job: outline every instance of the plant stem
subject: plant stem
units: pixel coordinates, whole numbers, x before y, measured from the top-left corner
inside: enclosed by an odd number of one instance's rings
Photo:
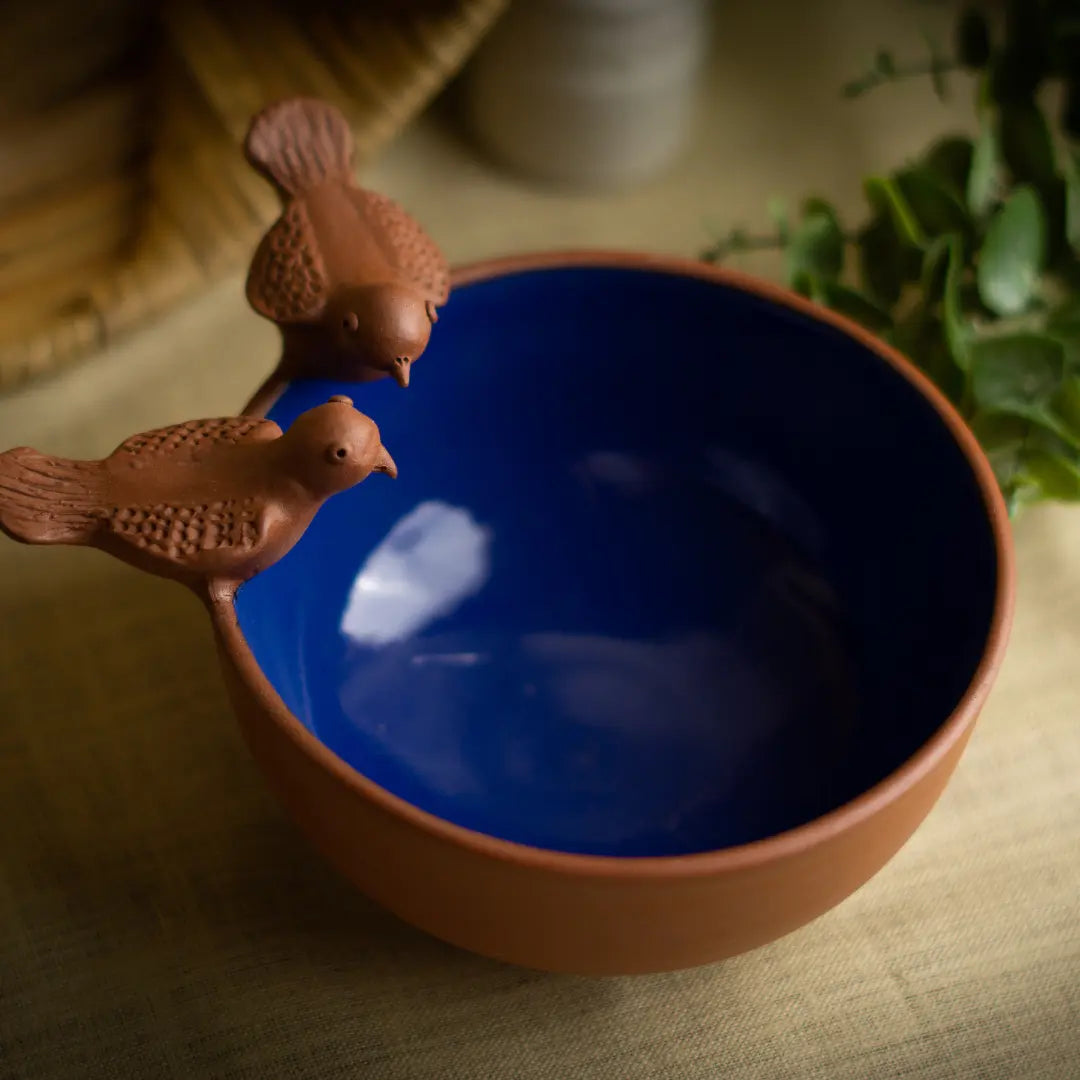
[[[747,252],[769,250],[783,250],[788,244],[790,238],[776,234],[764,235],[748,235],[736,230],[727,237],[716,241],[712,247],[706,249],[699,257],[707,263],[718,263],[730,255]],[[842,234],[845,245],[853,245],[858,243],[859,237],[858,232],[846,232]]]
[[[912,78],[940,75],[960,70],[962,66],[951,59],[937,58],[895,66],[889,71],[873,69],[862,76],[847,83],[842,88],[842,95],[847,98],[856,98],[884,84]]]
[[[776,234],[752,236],[738,234],[717,241],[714,245],[703,252],[701,257],[703,261],[710,263],[716,263],[721,261],[729,255],[744,252],[764,250],[780,250],[785,246],[786,242],[784,238]]]

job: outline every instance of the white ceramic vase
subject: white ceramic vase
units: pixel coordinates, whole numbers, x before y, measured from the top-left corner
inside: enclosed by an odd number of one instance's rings
[[[672,161],[688,138],[696,88],[708,40],[708,0],[514,0],[473,59],[465,80],[465,101],[471,127],[484,146],[503,163],[528,176],[578,187],[607,188],[637,183],[656,174]]]

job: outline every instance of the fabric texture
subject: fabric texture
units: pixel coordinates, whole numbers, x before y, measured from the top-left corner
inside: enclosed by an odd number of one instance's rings
[[[305,844],[268,794],[232,722],[204,613],[181,588],[140,575],[96,552],[0,545],[0,1080],[502,1080],[867,1080],[1077,1080],[1080,1074],[1080,509],[1034,509],[1016,526],[1020,598],[1007,662],[953,781],[921,830],[876,878],[832,912],[780,942],[725,963],[671,975],[602,980],[545,975],[493,963],[443,945],[401,924],[345,885]],[[921,49],[907,4],[883,5],[880,21],[862,20],[863,0],[792,16],[788,36],[776,34],[772,5],[728,5],[707,130],[686,162],[651,188],[611,199],[532,191],[485,168],[432,117],[407,133],[366,180],[410,205],[456,263],[479,255],[577,243],[691,252],[703,242],[702,217],[711,211],[752,221],[768,191],[838,190],[856,206],[855,176],[924,143],[927,131],[968,115],[963,94],[941,114],[926,88],[908,87],[844,113],[834,88],[882,40]],[[272,328],[247,310],[237,275],[94,361],[0,400],[0,446],[28,444],[62,455],[101,456],[134,431],[238,408],[271,367],[277,344]],[[804,95],[737,92],[766,54],[782,68],[797,58]],[[731,148],[748,147],[762,108],[784,101],[776,144],[801,165],[798,177],[767,145],[729,169]],[[810,33],[831,43],[816,60],[802,46]]]

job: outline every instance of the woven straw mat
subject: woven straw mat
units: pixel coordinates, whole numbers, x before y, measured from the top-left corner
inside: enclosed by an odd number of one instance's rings
[[[140,159],[82,186],[68,178],[65,192],[21,220],[0,222],[0,238],[24,264],[49,257],[63,260],[62,272],[22,290],[2,281],[4,243],[0,242],[0,392],[93,353],[109,341],[244,265],[279,209],[273,190],[244,161],[240,146],[252,115],[273,99],[299,94],[318,96],[342,108],[354,130],[358,166],[369,160],[432,100],[461,67],[507,0],[413,0],[391,3],[280,0],[276,3],[174,0],[162,7],[156,29],[157,45],[144,96],[114,81],[75,96],[65,124],[32,132],[37,141],[68,140],[53,147],[54,161],[72,160],[72,139],[100,139],[97,161],[109,155],[106,121],[121,133],[134,99],[149,130],[149,151]],[[102,249],[103,233],[128,225],[131,238],[110,258],[89,257]],[[51,251],[33,249],[45,236]],[[80,261],[79,243],[88,247]]]

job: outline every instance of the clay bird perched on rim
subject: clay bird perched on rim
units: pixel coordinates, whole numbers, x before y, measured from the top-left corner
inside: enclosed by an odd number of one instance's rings
[[[437,309],[449,296],[449,270],[441,253],[420,225],[389,198],[356,185],[352,176],[353,140],[345,118],[333,107],[316,99],[296,98],[273,104],[254,117],[243,147],[248,161],[275,186],[283,202],[283,213],[258,245],[247,279],[246,296],[254,309],[278,325],[283,339],[282,359],[271,381],[280,382],[299,377],[321,377],[363,382],[389,374],[403,387],[408,386],[411,368],[428,344]]]
[[[284,433],[274,421],[245,417],[197,420],[132,436],[102,461],[81,461],[49,456],[23,446],[0,454],[0,529],[17,541],[33,544],[65,544],[95,547],[150,573],[182,581],[210,600],[230,599],[238,586],[280,559],[297,543],[325,499],[358,484],[375,471],[398,475],[373,420],[353,408],[349,397],[337,397],[300,415]]]

